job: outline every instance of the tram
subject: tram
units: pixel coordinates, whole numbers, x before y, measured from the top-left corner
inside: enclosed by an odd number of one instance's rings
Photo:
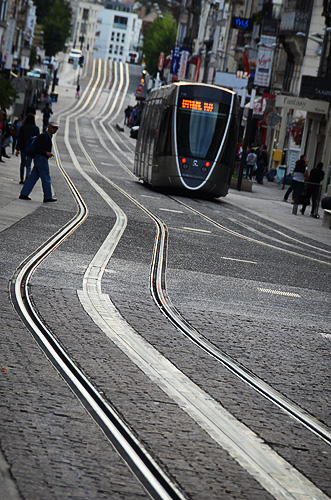
[[[190,191],[195,194],[204,194],[210,197],[226,196],[232,174],[238,131],[238,99],[234,91],[213,85],[184,82],[179,82],[151,90],[147,96],[140,124],[135,153],[134,174],[141,180],[155,188],[173,188],[180,190]]]

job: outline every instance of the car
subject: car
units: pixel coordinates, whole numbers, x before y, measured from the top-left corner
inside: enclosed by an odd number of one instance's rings
[[[43,72],[39,69],[34,69],[32,70],[28,72],[27,71],[27,76],[30,77],[38,78],[42,78]]]
[[[68,58],[68,62],[71,63],[76,59],[79,61],[79,60],[82,56],[82,51],[79,49],[71,49]]]

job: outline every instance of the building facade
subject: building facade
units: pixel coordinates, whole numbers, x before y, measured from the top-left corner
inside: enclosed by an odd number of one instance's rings
[[[1,57],[2,68],[10,70],[16,68],[26,70],[29,68],[29,63],[31,50],[31,46],[36,22],[36,8],[32,0],[0,0],[0,23]]]
[[[95,40],[97,39],[99,30],[99,19],[104,9],[103,2],[98,0],[84,1],[73,0],[71,4],[73,14],[72,35],[72,47],[81,49],[85,54],[88,52],[93,54],[95,45]]]
[[[135,11],[132,3],[126,3],[107,1],[99,19],[99,35],[95,43],[94,56],[106,60],[112,60],[116,62],[139,62],[131,60],[137,58],[140,39],[141,26],[142,22]]]

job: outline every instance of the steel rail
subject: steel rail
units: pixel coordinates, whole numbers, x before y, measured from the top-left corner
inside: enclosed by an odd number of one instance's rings
[[[219,362],[235,375],[254,389],[261,395],[281,409],[331,446],[331,432],[329,428],[295,403],[268,384],[230,356],[223,352],[209,341],[185,320],[173,305],[167,294],[165,275],[167,243],[167,228],[161,219],[151,212],[122,188],[111,181],[99,171],[86,151],[84,153],[94,169],[106,180],[132,202],[147,214],[154,222],[157,228],[152,259],[150,279],[150,289],[152,297],[161,311],[175,327],[194,343]],[[240,234],[227,228],[181,201],[174,198],[174,200],[221,229],[237,237],[296,255],[300,255],[295,252],[272,245]],[[103,139],[99,135],[99,140],[102,146],[109,152]],[[310,259],[330,266],[329,262],[321,261],[315,258]],[[121,165],[122,161],[112,151],[113,158],[117,158]]]
[[[92,162],[95,170],[108,182],[149,216],[155,223],[157,230],[154,247],[151,267],[150,282],[150,288],[151,294],[155,302],[161,311],[168,319],[171,323],[200,348],[217,360],[238,377],[253,388],[260,394],[280,408],[330,445],[331,445],[331,434],[330,429],[307,412],[273,388],[252,372],[215,346],[204,337],[185,320],[171,303],[166,291],[165,278],[165,270],[167,239],[167,230],[166,226],[161,219],[151,212],[127,192],[119,186],[102,174],[98,170],[87,153],[83,153]],[[103,144],[103,140],[99,141]],[[114,152],[112,156],[116,156]]]
[[[153,500],[183,500],[184,498],[158,465],[139,442],[132,432],[108,402],[104,400],[85,375],[75,364],[59,343],[54,335],[42,322],[32,304],[29,294],[29,283],[33,273],[43,260],[81,225],[88,215],[87,206],[77,189],[63,168],[56,144],[55,151],[58,165],[77,203],[78,210],[75,216],[25,260],[16,270],[10,282],[10,291],[11,299],[15,308],[22,320],[54,366],[57,369],[103,431],[116,450],[125,461]],[[95,84],[87,99],[87,103],[80,109],[85,110],[91,99],[91,95],[97,90],[97,84]],[[96,98],[91,106],[90,111],[97,104]],[[77,115],[77,106],[74,106],[75,111],[74,115]],[[107,78],[103,77],[103,84]]]

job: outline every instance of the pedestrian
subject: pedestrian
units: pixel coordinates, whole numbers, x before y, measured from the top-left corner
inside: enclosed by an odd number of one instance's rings
[[[258,184],[263,184],[263,178],[266,170],[268,166],[268,156],[265,144],[260,145],[260,150],[257,156],[256,165],[257,163],[256,180]]]
[[[75,97],[78,98],[80,97],[80,84],[78,83],[77,82],[76,93]]]
[[[297,162],[296,161],[295,167],[293,171],[293,181],[292,179],[293,187],[293,203],[298,205],[300,198],[304,191],[305,185],[305,180],[307,176],[307,165],[308,163],[305,156],[303,154]]]
[[[136,126],[138,124],[139,116],[139,112],[138,105],[135,105],[132,110],[131,112],[130,119],[130,127]]]
[[[12,154],[14,154],[15,153],[16,145],[17,142],[20,129],[23,123],[23,118],[21,114],[19,114],[17,119],[15,120],[14,121],[10,129],[10,134],[12,138]]]
[[[314,218],[320,218],[317,212],[318,208],[317,200],[318,200],[320,192],[320,183],[324,178],[323,163],[319,162],[310,172],[307,182],[305,193],[305,200],[302,207],[301,212],[303,216],[305,211],[305,210],[310,201],[310,197],[312,200],[312,207],[311,211],[310,216]]]
[[[248,153],[246,157],[247,172],[246,175],[250,178],[248,179],[252,180],[253,174],[256,164],[257,155],[254,152],[251,147],[249,148],[248,149]]]
[[[124,113],[125,115],[124,121],[124,125],[129,125],[129,120],[132,110],[132,106],[128,105],[125,109]]]
[[[28,139],[33,136],[38,136],[40,132],[38,127],[35,122],[35,117],[32,113],[28,113],[21,127],[17,138],[16,149],[16,157],[21,153],[20,170],[20,184],[24,184],[24,183],[30,174],[31,170],[32,157],[27,154],[25,150],[25,146]],[[24,173],[26,168],[26,174]]]
[[[52,150],[52,137],[57,131],[59,127],[58,123],[54,119],[48,123],[47,130],[38,136],[35,145],[34,166],[30,175],[27,179],[21,191],[19,198],[25,200],[30,200],[29,195],[39,178],[41,179],[44,198],[43,202],[55,202],[58,200],[52,196],[52,192],[51,179],[49,165],[49,159],[53,157]]]
[[[42,110],[43,118],[43,132],[45,132],[47,128],[50,118],[53,113],[53,112],[48,102],[46,102],[46,103]]]
[[[301,182],[302,177],[304,183],[305,174],[307,166],[307,161],[305,155],[301,155],[299,159],[295,162],[295,167],[291,175],[292,179],[291,183],[284,196],[283,201],[287,202],[290,194],[293,193],[292,196],[292,203],[294,203],[294,192],[295,188],[297,185],[297,181]],[[302,195],[302,191],[300,191],[300,187],[303,189],[305,187],[300,185],[296,188],[301,192],[299,192],[299,197],[301,193]],[[305,165],[305,168],[302,166]],[[301,175],[303,172],[303,176]]]
[[[1,157],[7,158],[11,158],[10,157],[6,152],[6,147],[8,147],[10,143],[10,128],[7,119],[6,111],[1,109],[0,114],[0,119],[1,141],[1,146],[0,161],[3,162],[5,161]]]

